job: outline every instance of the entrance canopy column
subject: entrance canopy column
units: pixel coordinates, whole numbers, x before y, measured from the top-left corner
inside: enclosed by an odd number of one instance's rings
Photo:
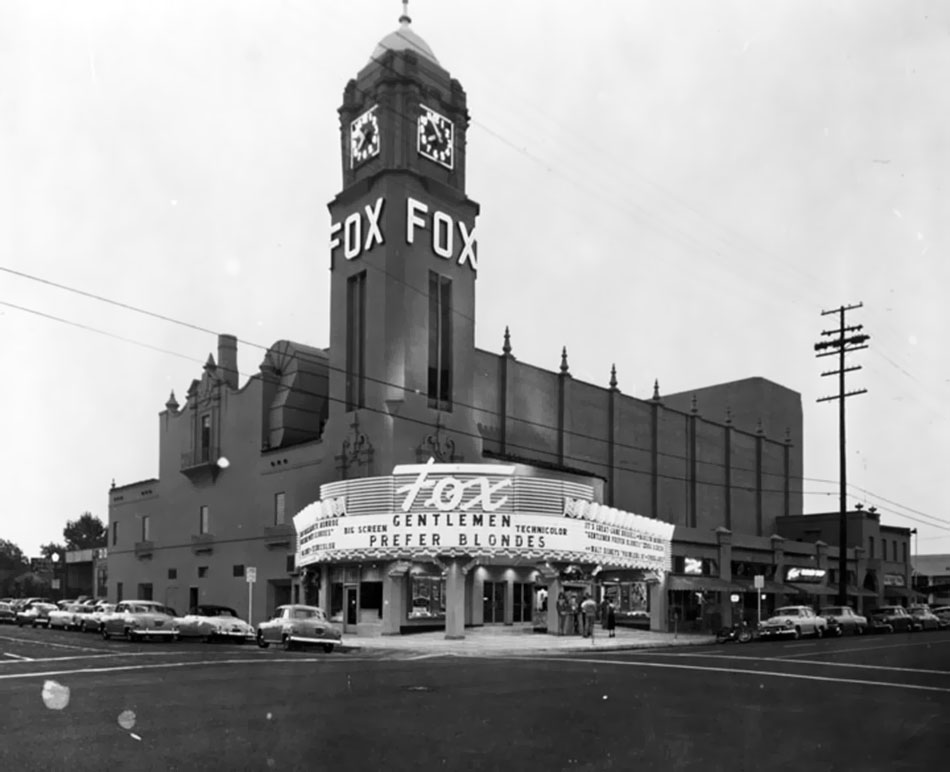
[[[465,611],[465,575],[469,559],[456,557],[456,558],[445,559],[443,563],[446,574],[445,603],[446,608],[445,639],[464,639]]]

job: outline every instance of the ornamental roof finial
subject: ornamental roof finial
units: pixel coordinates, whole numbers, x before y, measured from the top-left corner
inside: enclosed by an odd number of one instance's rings
[[[612,390],[616,390],[618,385],[617,375],[615,363],[611,366],[611,375],[609,385]]]
[[[658,379],[655,379],[653,395],[652,399],[655,401],[660,401],[660,396],[658,383]]]
[[[506,355],[510,355],[512,350],[510,340],[510,333],[509,328],[506,324],[504,335],[503,352]]]
[[[568,374],[569,368],[568,364],[566,346],[562,347],[562,352],[560,368],[560,372],[565,375]]]
[[[408,0],[403,0],[402,4],[403,6],[403,12],[399,19],[400,23],[408,24],[412,22],[408,12]]]

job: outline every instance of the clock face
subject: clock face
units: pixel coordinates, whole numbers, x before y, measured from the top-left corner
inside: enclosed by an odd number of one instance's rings
[[[352,121],[350,132],[350,148],[351,168],[355,167],[369,159],[379,154],[380,148],[379,126],[377,116],[377,107],[375,106]]]
[[[454,126],[452,121],[422,104],[421,113],[418,119],[418,152],[423,156],[450,169],[454,166]]]

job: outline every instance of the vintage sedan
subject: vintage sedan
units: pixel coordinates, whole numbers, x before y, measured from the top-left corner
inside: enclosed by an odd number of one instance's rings
[[[0,601],[0,624],[5,623],[14,624],[16,619],[16,612],[12,603],[4,601]]]
[[[256,641],[261,648],[266,648],[272,643],[279,643],[287,650],[306,645],[321,645],[326,652],[331,652],[335,645],[342,644],[342,632],[328,620],[324,611],[318,607],[303,605],[286,605],[278,607],[274,615],[270,620],[260,623],[257,628]]]
[[[81,603],[73,603],[65,606],[62,605],[49,613],[48,627],[51,629],[56,628],[67,630],[74,628],[79,629],[79,625],[77,621],[77,616],[88,613],[88,610]]]
[[[941,622],[942,627],[950,627],[950,606],[936,606],[931,609]]]
[[[89,612],[80,616],[79,619],[80,624],[79,629],[83,632],[100,632],[103,619],[114,612],[116,604],[102,602],[90,607]]]
[[[255,639],[255,632],[253,627],[239,617],[236,611],[229,607],[214,605],[199,605],[179,621],[179,633],[181,637],[192,637],[201,638],[207,642],[218,640],[228,640],[240,643]]]
[[[827,619],[829,624],[829,633],[840,636],[844,634],[862,635],[868,630],[868,621],[866,617],[858,614],[849,606],[830,606],[820,609],[819,614]]]
[[[788,636],[797,639],[804,635],[824,636],[828,630],[828,621],[822,616],[817,615],[810,606],[787,606],[778,608],[768,619],[760,624],[759,633],[762,638]]]
[[[908,613],[916,620],[922,630],[936,630],[941,629],[943,625],[939,617],[927,606],[920,605],[918,606],[912,606],[907,609]]]
[[[57,610],[56,604],[41,602],[31,602],[17,612],[16,619],[16,624],[19,626],[29,625],[33,627],[44,626],[48,626],[50,612]]]
[[[920,625],[908,612],[903,606],[882,606],[869,613],[869,623],[872,630],[887,632],[907,632],[921,629]]]
[[[117,604],[113,612],[102,619],[100,630],[103,639],[107,640],[114,635],[123,637],[130,641],[154,638],[162,638],[177,640],[179,635],[177,614],[171,608],[154,601],[138,600],[134,601],[123,601]]]

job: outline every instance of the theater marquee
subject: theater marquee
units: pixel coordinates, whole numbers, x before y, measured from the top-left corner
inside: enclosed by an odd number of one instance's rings
[[[297,535],[297,565],[372,559],[421,558],[461,556],[579,562],[614,568],[633,568],[668,571],[673,525],[593,503],[593,487],[580,483],[516,473],[517,467],[501,465],[428,464],[396,466],[392,476],[329,483],[321,487],[321,498],[293,517]]]

